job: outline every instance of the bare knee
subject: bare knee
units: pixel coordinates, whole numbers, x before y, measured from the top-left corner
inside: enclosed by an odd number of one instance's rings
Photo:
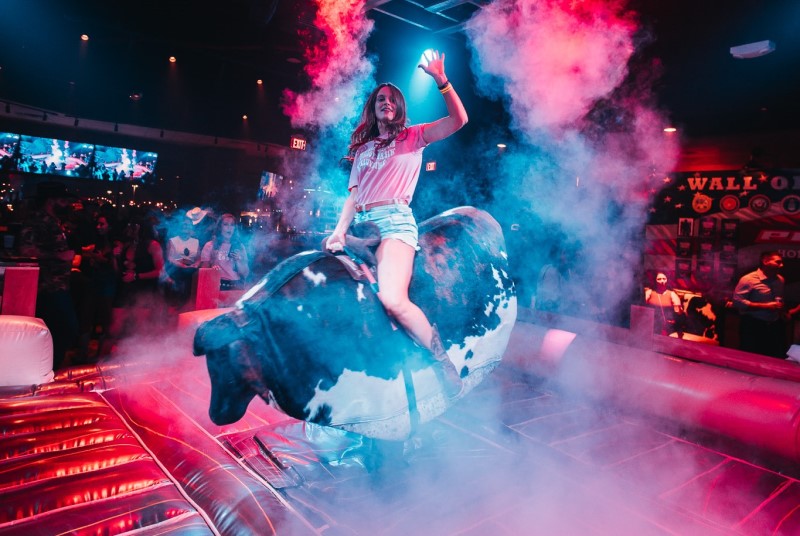
[[[404,296],[381,293],[380,298],[382,304],[389,315],[395,317],[402,317],[403,315],[408,309],[411,303],[408,297]]]

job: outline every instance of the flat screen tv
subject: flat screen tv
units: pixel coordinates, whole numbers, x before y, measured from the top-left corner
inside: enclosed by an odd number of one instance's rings
[[[262,171],[257,198],[262,201],[265,201],[271,198],[276,198],[283,181],[283,177],[275,173],[268,171]]]
[[[94,166],[94,178],[102,180],[115,181],[133,181],[146,182],[153,177],[157,160],[157,153],[140,151],[135,149],[105,146],[97,145],[95,149]]]
[[[4,132],[0,132],[0,158],[7,157],[12,158],[19,142],[20,136],[17,134]]]
[[[133,171],[133,179],[142,181],[143,182],[149,182],[153,180],[158,157],[157,153],[153,152],[132,150],[132,154],[134,162]]]
[[[46,174],[86,178],[90,177],[94,150],[94,145],[50,138],[20,135],[18,170],[27,173]]]
[[[10,170],[14,168],[14,162],[15,152],[18,146],[20,136],[16,134],[4,132],[0,132],[0,170]]]

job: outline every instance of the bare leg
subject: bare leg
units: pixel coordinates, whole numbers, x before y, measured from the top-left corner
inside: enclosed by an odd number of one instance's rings
[[[397,239],[384,239],[377,250],[378,268],[378,283],[380,290],[378,296],[388,313],[396,320],[417,343],[429,350],[439,366],[435,371],[444,387],[445,394],[451,398],[458,396],[462,391],[463,383],[456,369],[446,352],[438,335],[421,309],[409,300],[408,291],[413,268],[414,248]]]
[[[424,312],[408,298],[408,289],[412,273],[415,250],[407,244],[399,240],[393,239],[384,239],[377,249],[379,294],[378,296],[387,311],[405,330],[416,342],[427,349],[431,348],[432,327]]]

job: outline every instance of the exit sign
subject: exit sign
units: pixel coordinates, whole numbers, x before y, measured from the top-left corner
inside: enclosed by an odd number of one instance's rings
[[[434,161],[430,161],[426,163],[426,171],[435,171],[436,169],[436,162]]]
[[[292,136],[290,141],[290,145],[291,149],[300,150],[306,150],[307,143],[305,139],[301,137],[297,136]]]

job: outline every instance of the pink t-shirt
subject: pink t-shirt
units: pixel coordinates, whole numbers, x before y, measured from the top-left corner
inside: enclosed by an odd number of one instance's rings
[[[234,263],[230,258],[229,254],[231,249],[231,243],[221,243],[219,249],[214,250],[214,241],[210,240],[203,247],[200,258],[201,262],[210,262],[212,267],[215,266],[219,267],[221,278],[226,280],[237,281],[241,278],[240,274],[234,269]],[[240,258],[239,263],[244,264],[248,264],[247,254],[244,247],[239,247],[237,251]]]
[[[375,140],[371,140],[360,147],[355,155],[348,188],[358,187],[356,204],[365,204],[394,199],[403,199],[410,203],[417,184],[422,163],[422,152],[427,145],[422,136],[423,125],[413,125],[399,135],[389,146],[379,149],[375,155]]]

